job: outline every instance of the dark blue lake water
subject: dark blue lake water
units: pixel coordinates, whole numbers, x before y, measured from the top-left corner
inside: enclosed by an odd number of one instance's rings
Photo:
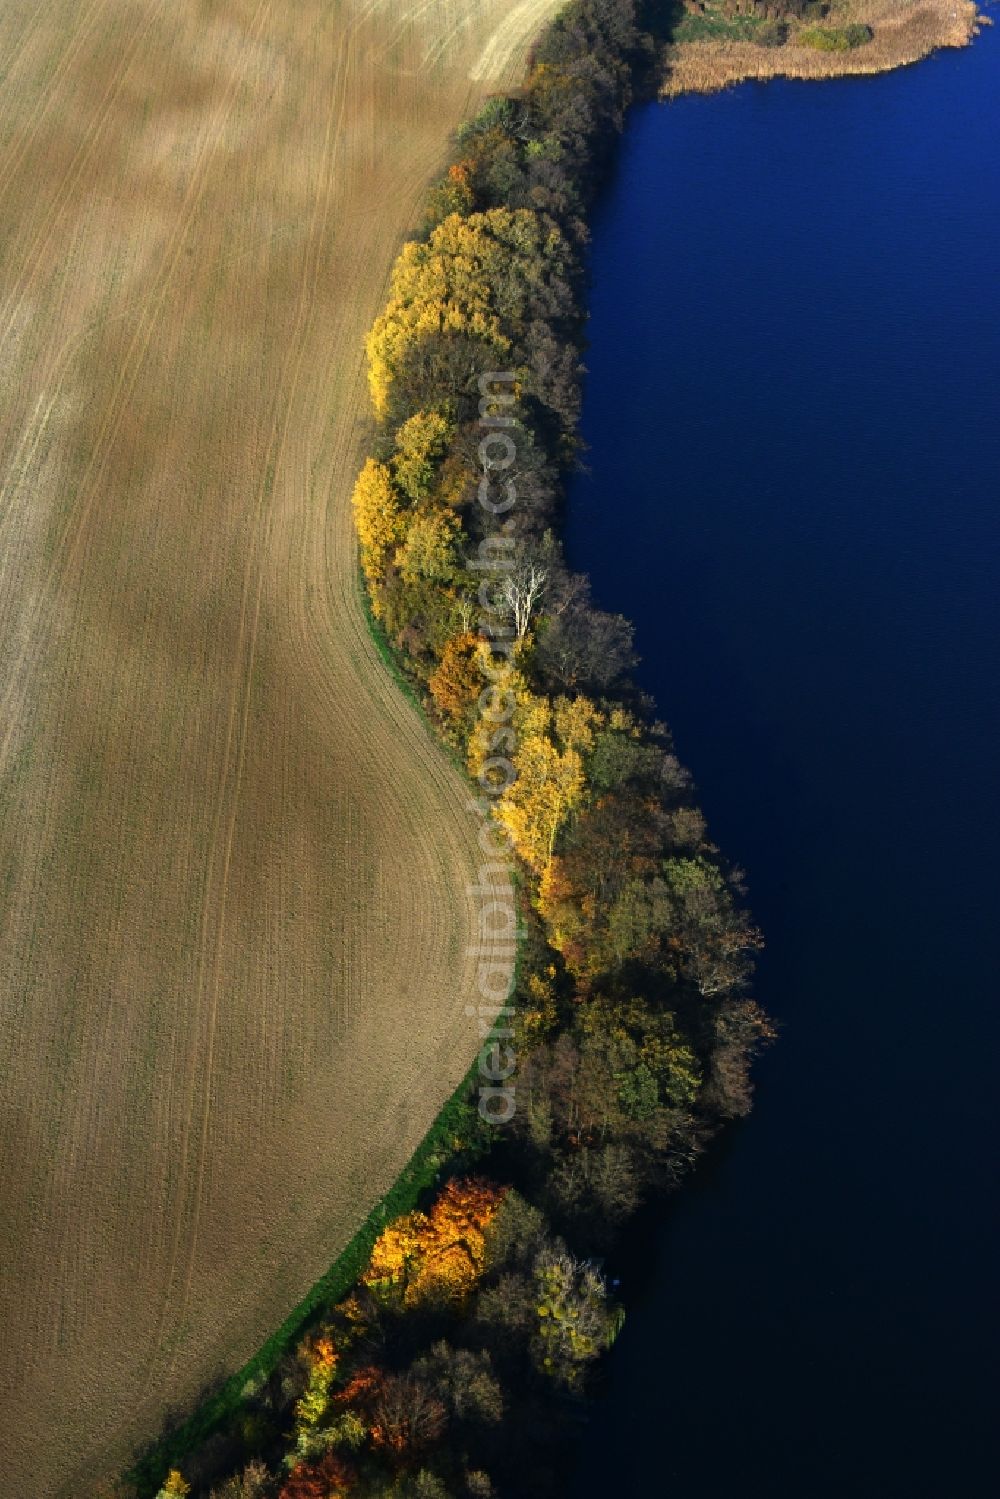
[[[885,78],[817,84],[773,83],[636,111],[596,227],[584,429],[592,472],[574,485],[568,514],[571,561],[591,572],[599,601],[636,619],[643,673],[698,780],[716,840],[749,871],[753,910],[769,937],[757,990],[785,1032],[760,1069],[757,1111],[708,1162],[647,1244],[653,1278],[639,1286],[582,1454],[575,1495],[796,1499],[964,1499],[991,1491],[995,1475],[995,1250],[1000,812],[1000,27],[974,46]]]

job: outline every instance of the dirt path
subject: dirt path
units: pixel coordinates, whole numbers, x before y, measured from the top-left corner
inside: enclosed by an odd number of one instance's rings
[[[466,888],[480,862],[462,783],[378,662],[359,611],[348,500],[366,423],[361,341],[449,131],[485,91],[520,74],[526,45],[557,0],[0,0],[0,866],[2,965],[0,1032],[0,1467],[3,1492],[22,1499],[85,1494],[163,1419],[249,1355],[313,1281],[402,1166],[474,1054],[470,938],[476,913]]]

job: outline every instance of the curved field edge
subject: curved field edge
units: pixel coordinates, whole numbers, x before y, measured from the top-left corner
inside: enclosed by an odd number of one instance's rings
[[[477,1073],[476,1063],[441,1112],[400,1177],[371,1212],[323,1276],[240,1371],[234,1374],[187,1419],[152,1446],[125,1476],[141,1499],[155,1493],[168,1468],[183,1467],[186,1457],[202,1445],[246,1404],[247,1397],[258,1381],[268,1378],[284,1355],[295,1346],[323,1308],[342,1299],[358,1279],[369,1260],[372,1247],[387,1222],[412,1210],[438,1177],[442,1165],[454,1159],[454,1134],[466,1122],[468,1097]]]
[[[368,1263],[373,1245],[387,1224],[414,1209],[441,1178],[443,1169],[454,1170],[458,1162],[472,1166],[489,1148],[480,1128],[469,1124],[476,1110],[470,1101],[480,1072],[478,1058],[442,1109],[398,1179],[375,1206],[330,1266],[248,1362],[163,1436],[149,1445],[123,1479],[140,1499],[152,1499],[168,1469],[184,1467],[185,1460],[243,1410],[261,1381],[266,1379],[328,1307],[341,1300],[356,1283]],[[374,648],[404,697],[423,715],[424,707],[378,620],[372,615],[370,599],[359,578],[361,605]],[[510,987],[515,988],[522,955],[520,940]],[[480,1040],[480,1052],[500,1031],[496,1024]],[[456,754],[446,746],[458,770],[465,772]],[[519,883],[516,868],[511,870],[515,889]]]
[[[383,669],[361,615],[348,498],[364,437],[361,338],[380,302],[391,261],[456,124],[495,83],[517,73],[529,37],[502,0],[304,0],[292,8],[267,0],[9,0],[0,13],[0,328],[4,357],[0,379],[0,782],[3,984],[0,1247],[5,1263],[0,1351],[0,1458],[9,1492],[45,1496],[86,1492],[121,1465],[170,1409],[189,1407],[211,1380],[241,1363],[355,1231],[367,1205],[395,1180],[479,1043],[462,1004],[474,971],[461,954],[474,906],[461,892],[480,863],[462,782]]]

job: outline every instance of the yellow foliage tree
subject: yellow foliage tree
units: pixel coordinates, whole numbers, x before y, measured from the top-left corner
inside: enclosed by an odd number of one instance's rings
[[[393,466],[395,477],[400,489],[415,503],[425,499],[430,492],[438,466],[445,455],[454,430],[454,423],[439,412],[418,411],[407,420],[396,433]]]
[[[528,992],[531,1002],[529,1006],[519,1011],[518,1018],[523,1033],[530,1044],[543,1040],[556,1029],[558,1022],[557,996],[555,984],[556,970],[555,965],[549,965],[544,973],[531,973],[528,979]]]
[[[398,501],[389,468],[369,458],[357,479],[352,497],[352,503],[356,529],[361,549],[362,566],[369,586],[383,582],[389,555],[405,536],[405,515]],[[373,608],[378,612],[378,599],[373,595]]]
[[[155,1499],[182,1499],[191,1492],[191,1486],[183,1477],[180,1471],[176,1469],[171,1469],[162,1487],[158,1493]]]
[[[572,698],[558,696],[553,705],[553,724],[556,737],[566,751],[574,750],[584,754],[593,748],[595,728],[603,726],[604,716],[600,714],[591,700],[581,694]]]
[[[586,788],[583,756],[593,743],[593,726],[602,721],[592,702],[582,696],[574,699],[560,698],[553,705],[545,698],[525,693],[517,721],[517,743],[514,758],[517,780],[498,801],[495,815],[510,834],[517,850],[534,871],[542,876],[552,859],[557,834],[573,810],[581,804]]]
[[[580,974],[583,957],[582,938],[586,935],[593,913],[588,910],[588,901],[573,885],[567,874],[563,860],[554,855],[539,880],[538,907],[545,923],[548,939],[557,952],[563,955],[573,974]]]
[[[471,498],[481,475],[461,454],[453,451],[444,460],[438,472],[436,484],[436,500],[444,506],[458,507]]]
[[[454,212],[444,219],[425,242],[406,243],[394,267],[388,304],[366,340],[372,401],[377,414],[385,415],[393,381],[409,349],[424,336],[439,334],[465,334],[481,339],[501,357],[512,347],[504,325],[512,326],[527,315],[535,277],[542,269],[559,274],[570,253],[558,229],[545,225],[533,211],[496,208],[464,217]]]
[[[461,532],[461,525],[453,511],[435,511],[428,514],[418,515],[409,526],[404,542],[395,556],[403,580],[411,584],[426,580],[446,582],[452,578],[458,561],[457,542]]]
[[[337,1353],[329,1337],[322,1336],[306,1342],[301,1351],[308,1365],[309,1377],[306,1389],[294,1408],[300,1436],[319,1422],[325,1413],[329,1404],[331,1386],[337,1367]]]

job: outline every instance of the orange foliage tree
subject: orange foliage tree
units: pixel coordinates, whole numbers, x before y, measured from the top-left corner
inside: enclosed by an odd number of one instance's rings
[[[483,677],[478,665],[479,638],[469,631],[450,638],[446,644],[439,664],[429,679],[429,690],[436,706],[445,718],[454,723],[462,722],[483,689]]]
[[[397,1288],[405,1304],[412,1305],[432,1296],[461,1301],[472,1290],[483,1271],[485,1262],[485,1231],[504,1196],[504,1190],[480,1180],[453,1181],[444,1188],[428,1214],[413,1211],[386,1227],[374,1246],[369,1267],[362,1278],[364,1284],[374,1289]]]
[[[350,1473],[346,1465],[334,1453],[327,1453],[317,1463],[298,1463],[279,1492],[278,1499],[346,1499],[351,1491]]]

